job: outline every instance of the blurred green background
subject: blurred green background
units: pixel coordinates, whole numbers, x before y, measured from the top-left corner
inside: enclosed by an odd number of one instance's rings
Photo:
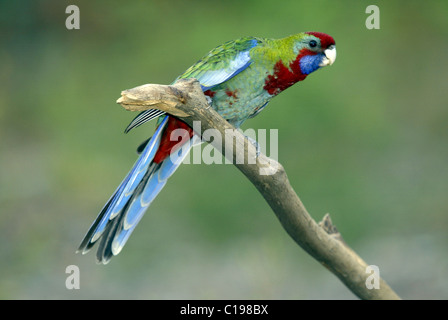
[[[136,114],[126,111],[115,103],[122,90],[148,83],[167,84],[208,51],[223,42],[247,35],[277,38],[304,31],[319,31],[331,34],[337,42],[338,57],[334,65],[317,72],[277,97],[258,117],[245,123],[243,129],[279,129],[279,160],[286,169],[291,183],[317,222],[328,212],[348,243],[367,263],[379,266],[381,275],[405,299],[447,299],[448,154],[447,105],[448,1],[198,1],[130,1],[117,3],[108,1],[0,1],[0,299],[356,299],[354,295],[291,240],[261,196],[237,169],[230,165],[183,165],[154,203],[120,255],[107,266],[96,265],[94,253],[76,256],[75,250],[96,215],[133,164],[137,145],[153,133],[154,123],[143,126],[126,135],[122,131]],[[66,7],[74,3],[80,8],[81,30],[66,30]],[[376,3],[380,9],[380,30],[367,30],[365,7]],[[67,265],[78,265],[81,277],[80,290],[66,290]]]

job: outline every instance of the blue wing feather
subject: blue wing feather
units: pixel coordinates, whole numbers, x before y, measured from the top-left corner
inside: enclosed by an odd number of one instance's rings
[[[247,38],[244,43],[243,50],[234,52],[234,56],[229,61],[224,68],[220,64],[216,69],[211,67],[212,63],[208,64],[208,57],[216,57],[212,54],[216,49],[212,50],[210,54],[191,67],[182,75],[173,82],[174,83],[179,79],[192,78],[196,78],[201,85],[203,91],[208,90],[232,78],[249,67],[252,62],[250,54],[251,49],[258,45],[258,40],[254,38]],[[149,109],[151,110],[146,110],[137,115],[128,126],[125,131],[126,133],[135,128],[164,114],[164,112],[156,109]],[[203,68],[203,65],[208,65],[208,68]]]

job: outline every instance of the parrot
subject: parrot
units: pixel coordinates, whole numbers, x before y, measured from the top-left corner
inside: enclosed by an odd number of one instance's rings
[[[245,37],[227,42],[213,49],[174,80],[194,78],[198,80],[204,94],[213,108],[226,120],[236,128],[240,127],[245,121],[259,114],[273,98],[294,84],[304,80],[311,73],[334,63],[336,58],[336,44],[332,36],[321,32],[304,32],[277,39],[254,37]],[[112,258],[120,253],[130,236],[150,205],[182,162],[193,145],[201,143],[201,139],[187,124],[175,117],[157,109],[151,109],[140,112],[125,129],[126,133],[135,128],[154,119],[158,119],[154,134],[137,148],[139,156],[132,168],[99,213],[84,237],[77,251],[85,254],[98,242],[98,247],[96,256],[98,264],[107,264]],[[185,144],[180,149],[178,141],[179,137],[172,142],[171,133],[177,129],[182,129]],[[172,153],[177,153],[177,157],[170,157]]]

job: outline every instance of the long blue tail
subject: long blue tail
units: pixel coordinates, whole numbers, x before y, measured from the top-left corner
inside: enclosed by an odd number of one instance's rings
[[[189,143],[176,151],[176,158],[173,162],[173,157],[168,157],[160,163],[153,162],[154,157],[159,147],[163,132],[168,120],[168,116],[165,116],[152,137],[147,144],[131,170],[123,181],[103,208],[98,216],[91,226],[80,245],[77,251],[84,254],[88,252],[96,242],[99,242],[97,257],[98,262],[105,264],[109,262],[111,258],[116,255],[121,251],[129,237],[151,203],[165,185],[167,180],[179,166],[187,155],[191,146],[197,142],[199,138],[195,135],[191,138]]]

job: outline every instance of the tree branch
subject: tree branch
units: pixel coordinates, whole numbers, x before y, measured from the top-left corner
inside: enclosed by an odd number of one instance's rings
[[[294,241],[319,262],[338,277],[349,289],[361,299],[400,299],[398,295],[393,291],[383,279],[379,279],[379,289],[368,289],[365,282],[371,273],[366,273],[367,264],[351,249],[347,246],[340,235],[332,224],[328,214],[320,224],[316,223],[309,214],[303,204],[290,185],[286,172],[280,163],[261,154],[257,155],[257,149],[250,143],[246,143],[247,139],[242,133],[238,131],[209,106],[198,82],[194,79],[180,80],[173,85],[165,85],[149,84],[123,91],[122,97],[117,100],[126,110],[141,111],[149,109],[159,109],[177,117],[196,129],[192,121],[200,121],[200,132],[195,132],[201,136],[205,130],[212,129],[218,130],[225,143],[220,143],[214,139],[210,143],[217,148],[252,182],[268,203],[284,228]],[[243,149],[246,161],[242,164],[236,161]]]

